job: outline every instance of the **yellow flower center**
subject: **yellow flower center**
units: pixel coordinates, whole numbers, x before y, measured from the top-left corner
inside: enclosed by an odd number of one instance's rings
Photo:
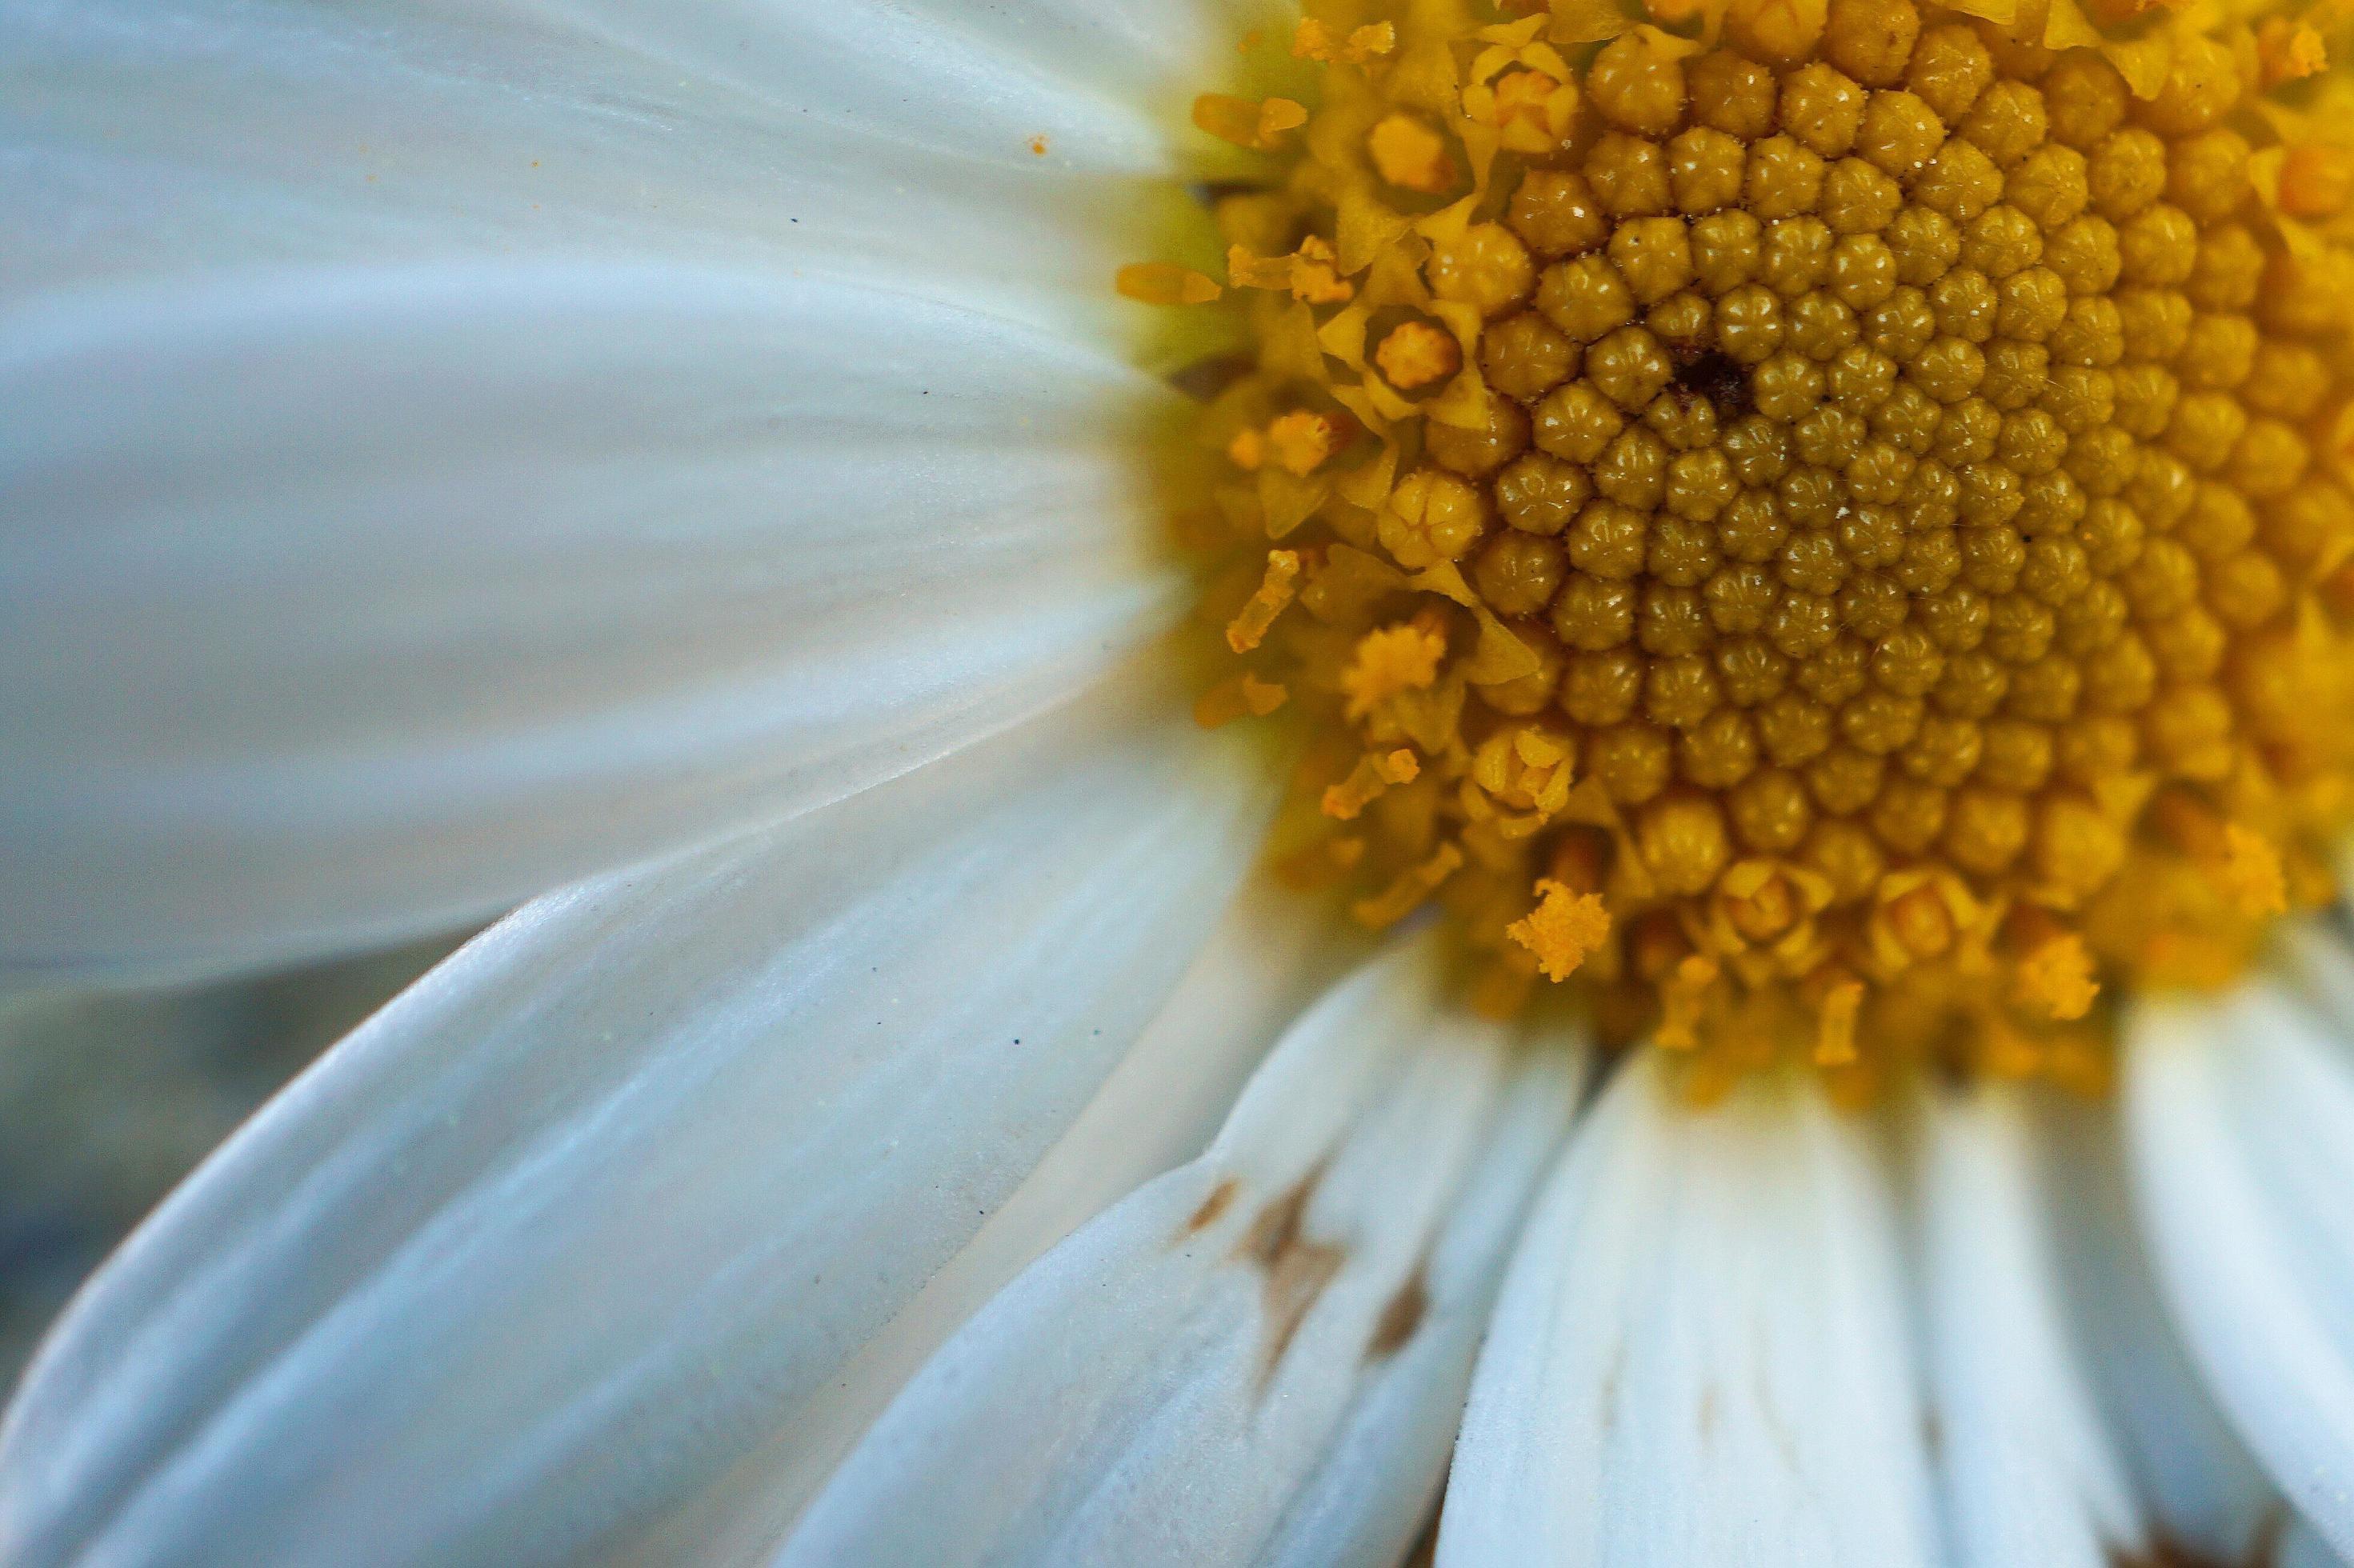
[[[1297,880],[1347,880],[1356,919],[1378,927],[1438,901],[1487,967],[1474,998],[1498,1011],[1564,980],[1612,1034],[1691,1053],[1700,1086],[1796,1052],[1858,1090],[1926,1053],[1976,1070],[2099,1079],[2111,999],[2132,986],[2221,982],[2245,963],[2273,916],[2326,896],[2354,763],[2354,95],[2342,70],[2354,10],[2328,0],[2309,9],[1886,0],[1555,0],[1549,10],[1475,0],[1310,0],[1287,51],[1287,96],[1202,99],[1196,124],[1265,158],[1266,184],[1216,199],[1227,279],[1152,263],[1122,273],[1132,296],[1241,314],[1255,354],[1204,409],[1202,439],[1226,469],[1210,533],[1228,553],[1208,605],[1241,669],[1202,700],[1204,723],[1282,711],[1307,736],[1278,859]]]

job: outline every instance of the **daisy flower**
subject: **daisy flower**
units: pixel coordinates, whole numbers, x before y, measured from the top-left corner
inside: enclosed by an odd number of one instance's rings
[[[2354,807],[2354,13],[2337,0],[1313,0],[1290,12],[1212,0],[13,0],[0,10],[0,959],[47,986],[187,980],[298,962],[496,918],[269,1104],[139,1230],[67,1311],[0,1425],[0,1557],[13,1564],[455,1563],[1773,1564],[2329,1564],[2354,1556],[2354,969],[2334,880]]]

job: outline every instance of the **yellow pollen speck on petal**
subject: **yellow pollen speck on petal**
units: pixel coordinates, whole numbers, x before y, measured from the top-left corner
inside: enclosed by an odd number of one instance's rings
[[[1535,956],[1540,969],[1550,980],[1557,982],[1568,979],[1608,937],[1611,918],[1599,894],[1575,892],[1561,882],[1543,877],[1534,885],[1539,903],[1528,914],[1506,927],[1507,935]]]
[[[2015,991],[2021,1007],[2041,1017],[2060,1022],[2080,1019],[2088,1012],[2100,989],[2093,975],[2093,962],[2080,934],[2067,933],[2052,937],[2039,945],[2018,964]]]
[[[1289,695],[1283,683],[1268,682],[1246,672],[1214,686],[1196,700],[1193,715],[1202,728],[1215,729],[1246,716],[1264,717],[1282,707]]]
[[[1443,633],[1406,621],[1369,631],[1357,642],[1352,661],[1341,675],[1341,686],[1347,697],[1349,716],[1362,719],[1381,704],[1403,693],[1430,686],[1447,649]]]
[[[1381,178],[1393,186],[1426,195],[1446,195],[1458,180],[1456,164],[1442,136],[1424,121],[1412,114],[1398,112],[1385,116],[1373,126],[1367,137],[1367,150]]]
[[[1385,753],[1371,754],[1360,758],[1346,779],[1326,789],[1320,802],[1321,814],[1339,821],[1352,821],[1393,785],[1409,783],[1419,775],[1419,763],[1411,749],[1401,747]]]
[[[1151,305],[1201,305],[1218,300],[1224,291],[1215,281],[1194,270],[1166,261],[1129,264],[1119,269],[1114,281],[1118,292],[1126,298]]]
[[[1461,353],[1453,334],[1426,322],[1411,321],[1400,323],[1384,337],[1374,353],[1376,362],[1392,385],[1411,391],[1453,376],[1461,365]]]
[[[1269,551],[1262,581],[1241,612],[1228,625],[1225,635],[1228,647],[1235,653],[1246,653],[1258,647],[1275,620],[1293,599],[1303,559],[1298,551],[1279,549]]]

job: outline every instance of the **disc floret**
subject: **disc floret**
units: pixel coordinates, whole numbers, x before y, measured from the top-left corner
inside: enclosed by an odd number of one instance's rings
[[[2217,980],[2243,964],[2269,918],[2325,894],[2327,847],[2347,826],[2354,538],[2354,181],[2338,12],[1916,5],[1912,0],[1491,7],[1467,0],[1312,1],[1290,45],[1299,87],[1263,101],[1207,100],[1196,121],[1267,158],[1266,185],[1219,196],[1227,309],[1247,321],[1252,363],[1207,405],[1202,436],[1228,469],[1216,505],[1239,560],[1213,598],[1231,651],[1309,731],[1279,853],[1298,878],[1350,880],[1358,919],[1384,926],[1437,899],[1490,967],[1478,994],[1493,1008],[1567,980],[1615,1032],[1693,1053],[1704,1081],[1794,1051],[1857,1083],[1925,1051],[2004,1072],[2097,1075],[2105,1002],[2125,985]],[[1171,303],[1204,292],[1173,272],[1152,281]]]

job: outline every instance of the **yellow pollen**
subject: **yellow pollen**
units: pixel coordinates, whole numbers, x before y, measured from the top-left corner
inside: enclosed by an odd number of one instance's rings
[[[1447,649],[1444,635],[1419,623],[1401,623],[1369,631],[1358,641],[1352,660],[1341,676],[1341,684],[1348,698],[1348,717],[1363,719],[1381,705],[1402,693],[1428,687],[1437,677],[1438,664]]]
[[[1232,144],[1256,150],[1271,150],[1279,145],[1284,133],[1306,124],[1308,112],[1298,101],[1278,97],[1258,101],[1219,94],[1203,94],[1195,100],[1193,109],[1193,122],[1200,129]]]
[[[1565,980],[1608,936],[1611,920],[1598,894],[1576,892],[1558,881],[1543,877],[1534,885],[1539,902],[1536,907],[1507,927],[1508,935],[1535,956],[1539,968],[1550,980]]]
[[[2354,812],[2354,6],[2246,0],[1516,0],[1496,6],[1373,0],[1335,10],[1318,1],[1291,34],[1284,98],[1201,97],[1194,123],[1253,154],[1263,174],[1210,195],[1227,284],[1168,262],[1121,270],[1130,299],[1216,308],[1167,324],[1205,323],[1200,446],[1216,473],[1194,534],[1220,553],[1205,620],[1246,663],[1200,699],[1204,724],[1272,713],[1301,745],[1275,862],[1299,885],[1340,885],[1357,921],[1380,929],[1435,903],[1464,947],[1476,1006],[1575,1005],[1612,1042],[1674,1048],[1696,1093],[1790,1060],[1861,1096],[1908,1064],[2101,1084],[2120,994],[2228,981],[2253,959],[2270,920],[2324,900]]]
[[[1440,845],[1427,859],[1402,872],[1383,892],[1352,905],[1353,917],[1370,929],[1384,929],[1407,916],[1463,864],[1462,850],[1451,842]]]
[[[1290,49],[1295,58],[1326,63],[1362,64],[1390,53],[1395,48],[1395,26],[1386,21],[1357,26],[1338,38],[1325,24],[1312,17],[1302,19],[1295,32]]]
[[[1430,195],[1445,194],[1456,180],[1456,166],[1442,137],[1424,121],[1409,113],[1396,112],[1383,118],[1367,135],[1367,148],[1382,179],[1399,189]]]
[[[2088,1012],[2100,987],[2093,977],[2093,962],[2081,935],[2068,933],[2054,936],[2028,952],[2017,968],[2017,991],[2021,1004],[2036,1015],[2054,1021],[2069,1021],[2082,1018]]]
[[[1162,261],[1129,264],[1119,270],[1115,285],[1121,295],[1142,303],[1157,305],[1199,305],[1216,301],[1224,291],[1215,281],[1194,270]]]
[[[1407,390],[1422,387],[1453,376],[1461,366],[1460,351],[1452,334],[1426,322],[1411,321],[1399,324],[1384,338],[1375,354],[1375,361],[1393,386]]]
[[[2280,855],[2274,847],[2243,824],[2233,822],[2225,824],[2222,855],[2216,871],[2241,913],[2252,916],[2281,915],[2287,912],[2286,885]]]
[[[1246,716],[1264,717],[1281,708],[1289,695],[1284,684],[1265,681],[1247,672],[1214,686],[1195,702],[1194,721],[1204,728],[1217,728]]]
[[[1297,550],[1269,550],[1262,581],[1243,610],[1229,623],[1225,636],[1230,650],[1239,655],[1257,648],[1277,618],[1292,601],[1303,558]]]
[[[2267,17],[2258,30],[2255,41],[2263,85],[2271,88],[2320,73],[2328,64],[2327,49],[2322,35],[2308,24],[2281,16]]]
[[[1856,1038],[1857,1024],[1866,990],[1861,980],[1846,980],[1830,986],[1826,993],[1819,1012],[1813,1058],[1817,1065],[1826,1067],[1844,1066],[1856,1062],[1858,1055]]]
[[[1410,749],[1402,747],[1383,753],[1369,754],[1360,759],[1344,780],[1325,789],[1320,807],[1324,815],[1339,821],[1352,821],[1392,785],[1412,782],[1419,774],[1419,762]]]

